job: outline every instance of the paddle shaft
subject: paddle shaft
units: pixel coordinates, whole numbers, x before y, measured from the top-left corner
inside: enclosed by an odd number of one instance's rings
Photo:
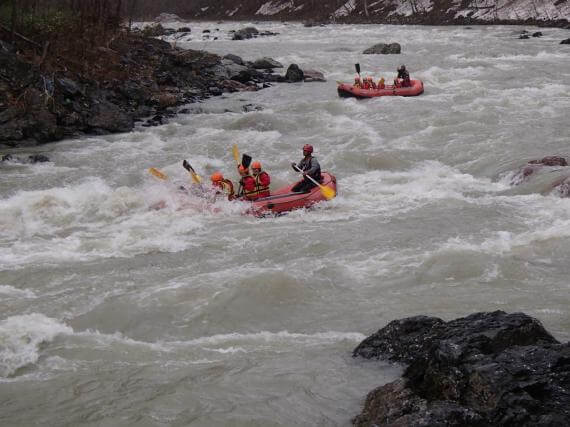
[[[315,184],[322,188],[324,187],[310,176],[308,175],[304,175],[304,177],[308,178],[310,180]],[[300,172],[303,173],[305,173],[304,172],[295,165],[295,169]]]

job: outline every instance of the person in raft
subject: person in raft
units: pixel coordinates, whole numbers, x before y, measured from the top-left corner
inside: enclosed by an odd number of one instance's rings
[[[381,77],[378,82],[377,87],[379,89],[385,89],[385,81],[384,77]]]
[[[397,77],[394,81],[394,85],[397,87],[411,87],[411,82],[410,78],[409,73],[406,69],[405,65],[401,65],[397,70],[398,71],[398,75]]]
[[[229,201],[233,200],[235,197],[233,184],[231,180],[224,178],[221,172],[216,172],[211,175],[212,184],[215,190],[216,195],[223,194],[227,195]]]
[[[316,158],[312,156],[314,146],[307,144],[303,146],[303,155],[304,157],[298,164],[292,163],[293,169],[297,172],[302,171],[304,179],[292,188],[292,192],[307,192],[312,188],[316,186],[308,177],[313,178],[317,183],[322,181],[320,165]]]
[[[360,88],[362,87],[362,83],[361,80],[360,75],[357,74],[355,77],[354,82],[354,87],[356,88]]]
[[[256,193],[256,199],[259,198],[270,197],[270,188],[269,190],[270,182],[270,177],[268,173],[262,170],[261,162],[255,160],[251,165],[252,170],[252,174],[255,181]]]
[[[249,169],[240,164],[238,167],[238,171],[241,177],[239,183],[239,188],[236,197],[245,200],[256,200],[256,188],[255,179],[249,173]]]

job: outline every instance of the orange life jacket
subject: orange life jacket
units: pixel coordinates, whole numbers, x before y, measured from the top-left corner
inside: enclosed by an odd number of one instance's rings
[[[222,179],[224,180],[218,182],[214,184],[216,187],[220,188],[221,191],[217,191],[217,193],[223,193],[227,194],[228,198],[228,200],[232,200],[235,198],[234,191],[233,183],[228,179]]]

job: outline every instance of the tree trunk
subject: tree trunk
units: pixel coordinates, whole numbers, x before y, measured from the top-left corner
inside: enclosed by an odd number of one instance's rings
[[[365,16],[368,17],[369,17],[368,9],[367,0],[363,0],[364,2],[364,6]]]

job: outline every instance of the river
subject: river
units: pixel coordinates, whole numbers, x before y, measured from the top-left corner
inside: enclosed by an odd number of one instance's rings
[[[51,163],[30,165],[0,164],[0,424],[7,426],[236,426],[349,425],[369,390],[399,377],[401,366],[353,359],[350,352],[362,339],[393,320],[422,313],[449,320],[478,311],[521,311],[538,318],[559,341],[570,339],[570,201],[550,193],[549,184],[564,172],[555,167],[518,187],[508,185],[515,171],[529,160],[552,155],[570,156],[570,49],[558,43],[569,35],[564,29],[543,28],[544,37],[518,41],[519,26],[454,27],[354,25],[305,28],[301,24],[255,23],[256,28],[278,32],[278,36],[231,42],[226,32],[243,24],[202,22],[191,26],[193,40],[176,42],[179,46],[254,59],[264,56],[322,71],[327,83],[276,84],[262,91],[229,94],[190,106],[192,114],[179,115],[161,127],[137,127],[133,133],[73,139],[33,149],[51,157]],[[338,177],[338,197],[313,209],[265,220],[242,215],[244,205],[220,202],[213,208],[176,190],[190,178],[180,164],[186,158],[205,179],[217,169],[235,181],[237,176],[231,150],[233,143],[260,162],[271,175],[273,189],[297,179],[289,163],[302,159],[301,145],[311,143],[322,167]],[[400,63],[425,84],[425,94],[411,98],[390,97],[362,101],[337,97],[335,80],[352,81],[356,61],[365,73],[392,80]],[[400,42],[402,55],[361,55],[362,50],[378,42]],[[148,167],[160,168],[170,179],[161,182],[147,172]],[[219,40],[202,41],[202,30],[209,29]],[[261,111],[241,112],[246,103],[263,107]],[[159,201],[167,202],[164,209],[150,209]]]

